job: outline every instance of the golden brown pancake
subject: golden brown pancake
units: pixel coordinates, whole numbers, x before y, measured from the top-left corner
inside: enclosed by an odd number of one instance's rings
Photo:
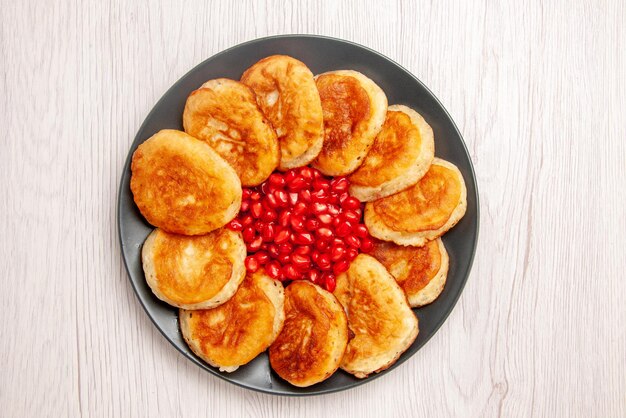
[[[235,294],[230,300],[216,308],[203,310],[180,310],[179,315],[181,331],[185,340],[193,352],[212,366],[219,367],[220,371],[233,372],[240,366],[246,364],[269,347],[281,330],[284,319],[283,305],[284,293],[282,284],[272,279],[261,270],[247,276]]]
[[[368,203],[365,208],[364,220],[371,235],[382,240],[391,241],[401,245],[411,245],[420,246],[442,235],[455,225],[464,216],[467,204],[466,199],[467,192],[463,178],[457,167],[446,161],[436,158],[429,170],[420,181],[413,186],[399,193]]]
[[[334,296],[325,290],[307,281],[294,281],[285,289],[285,323],[282,331],[269,349],[270,364],[274,371],[282,378],[295,386],[306,387],[322,381],[331,376],[338,368],[345,350],[348,339],[348,330],[345,312]]]
[[[340,367],[359,378],[365,378],[370,374],[384,370],[391,366],[414,341],[418,333],[418,322],[407,302],[404,292],[382,264],[372,257],[361,253],[355,258],[347,272],[340,274],[337,278],[337,285],[334,294],[347,312],[349,328],[354,335],[348,345]]]
[[[199,236],[187,236],[168,233],[159,229],[154,230],[145,241],[142,250],[142,261],[147,283],[158,298],[173,306],[188,309],[199,309],[217,307],[232,297],[245,275],[244,260],[246,256],[246,248],[241,233],[232,231],[225,227],[205,235]]]
[[[324,144],[320,153],[313,166],[319,169],[324,174],[333,176],[350,174],[360,166],[372,145],[384,122],[387,109],[387,99],[383,91],[371,80],[362,74],[355,71],[343,70],[329,72],[316,76],[316,84],[321,98],[324,121]]]
[[[132,172],[130,186],[136,203],[140,211],[149,223],[168,232],[189,235],[205,234],[226,224],[235,217],[241,204],[242,188],[236,173],[217,153],[204,143],[180,131],[172,130],[162,130],[140,145],[133,155],[131,168]]]
[[[420,307],[432,302],[439,296],[443,289],[446,281],[449,263],[448,255],[441,238],[428,242],[423,247],[401,246],[392,242],[376,241],[371,255],[383,264],[401,286],[407,296],[410,306],[415,307]]]
[[[362,165],[349,177],[350,183],[350,193],[362,201],[371,201],[394,194],[415,184],[426,173],[434,158],[434,141],[433,132],[422,116],[413,110],[403,105],[395,105],[388,108],[386,119],[382,129],[378,134]]]
[[[279,169],[283,170],[306,165],[316,158],[321,150],[324,138],[323,131],[323,117],[320,97],[311,72],[305,64],[298,60],[284,55],[275,55],[264,58],[245,71],[240,81],[253,89],[256,95],[257,103],[276,131],[280,146],[281,156]]]
[[[244,186],[253,186],[262,183],[278,166],[280,156],[276,135],[268,120],[264,117],[257,105],[254,92],[242,83],[229,79],[221,78],[208,81],[188,96],[183,115],[184,130],[191,135],[206,142],[234,168]]]

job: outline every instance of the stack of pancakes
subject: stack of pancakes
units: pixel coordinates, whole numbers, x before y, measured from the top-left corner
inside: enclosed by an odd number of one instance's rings
[[[413,343],[418,333],[418,321],[411,309],[433,302],[445,287],[449,258],[440,237],[465,215],[466,191],[462,175],[453,164],[434,157],[434,131],[419,113],[403,105],[388,105],[384,91],[364,74],[349,70],[333,71],[314,76],[305,64],[291,57],[278,55],[265,58],[246,70],[239,81],[221,78],[208,81],[189,95],[182,117],[185,132],[164,129],[141,144],[133,155],[131,187],[137,207],[148,222],[156,227],[143,244],[142,261],[147,283],[158,298],[179,309],[180,329],[191,350],[210,365],[231,373],[269,348],[270,365],[279,376],[295,386],[309,386],[330,377],[339,367],[359,378],[388,368]],[[282,171],[311,164],[327,176],[349,176],[351,194],[365,203],[364,222],[377,240],[372,255],[359,254],[346,272],[339,275],[333,294],[308,281],[294,281],[285,288],[262,271],[247,273],[244,264],[246,249],[241,233],[224,228],[240,211],[243,187],[259,186],[274,170]]]

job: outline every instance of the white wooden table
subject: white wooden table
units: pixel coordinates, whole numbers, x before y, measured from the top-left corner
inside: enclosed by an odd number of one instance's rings
[[[0,323],[0,415],[8,417],[37,416],[226,416],[240,417],[421,416],[626,416],[626,4],[618,0],[475,2],[352,2],[231,1],[51,2],[0,0],[0,219],[0,299],[3,317]],[[474,268],[458,305],[435,337],[410,360],[387,376],[348,392],[312,398],[275,397],[241,389],[217,379],[186,360],[154,328],[135,297],[122,264],[116,230],[116,195],[123,163],[137,128],[163,92],[194,65],[229,46],[261,36],[288,33],[311,33],[335,36],[364,44],[396,60],[425,82],[444,103],[463,133],[475,165],[481,198],[481,230]]]

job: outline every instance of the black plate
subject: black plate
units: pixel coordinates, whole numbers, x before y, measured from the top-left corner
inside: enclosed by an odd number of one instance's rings
[[[268,393],[287,395],[308,395],[328,393],[343,390],[368,382],[387,373],[400,365],[419,350],[434,334],[449,315],[460,295],[469,274],[475,251],[479,226],[476,182],[471,162],[463,140],[450,116],[435,96],[413,75],[392,60],[372,50],[350,42],[326,37],[297,35],[262,38],[233,47],[210,58],[195,67],[169,89],[149,114],[136,135],[123,170],[118,199],[118,223],[122,253],[131,283],[141,303],[154,324],[171,344],[190,360],[216,376],[243,387]],[[191,352],[184,341],[178,327],[177,310],[157,299],[146,284],[140,258],[141,245],[153,228],[142,217],[134,203],[129,185],[131,157],[138,145],[163,128],[182,129],[182,114],[187,96],[207,80],[220,77],[239,79],[243,71],[260,59],[273,54],[286,54],[301,60],[316,74],[331,70],[348,69],[359,71],[374,80],[385,92],[390,104],[404,104],[418,111],[434,129],[436,155],[457,165],[464,177],[467,187],[467,211],[465,217],[442,238],[451,258],[447,283],[441,296],[432,304],[415,311],[419,321],[420,332],[415,342],[390,369],[361,381],[340,370],[325,381],[307,388],[297,388],[280,379],[270,368],[266,352],[259,356],[249,364],[230,374],[220,372],[206,364]]]

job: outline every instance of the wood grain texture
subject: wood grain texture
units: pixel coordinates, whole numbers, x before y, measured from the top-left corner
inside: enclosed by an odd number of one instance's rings
[[[626,417],[626,237],[626,5],[621,1],[583,0],[566,1],[380,2],[246,1],[45,2],[0,0],[0,123],[3,133],[0,151],[0,301],[3,307],[0,347],[0,406],[5,416],[228,416],[240,417],[395,416],[501,416]],[[276,397],[246,391],[213,377],[184,359],[153,327],[133,293],[121,261],[115,219],[116,192],[123,164],[134,134],[152,106],[171,84],[200,61],[237,43],[269,34],[314,33],[339,37],[364,44],[394,59],[424,81],[447,107],[463,134],[475,165],[481,200],[481,229],[475,266],[459,303],[437,335],[413,358],[387,376],[348,392],[313,398]]]

